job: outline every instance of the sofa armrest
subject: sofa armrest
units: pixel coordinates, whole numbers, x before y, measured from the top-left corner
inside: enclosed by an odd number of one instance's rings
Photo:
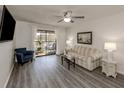
[[[99,54],[95,54],[88,57],[91,57],[92,61],[94,61],[102,58],[102,54],[101,53],[97,53]]]
[[[23,57],[23,53],[15,53],[16,56]]]
[[[72,48],[67,49],[67,47],[64,51],[65,56],[67,54],[69,53],[67,52],[72,52]]]
[[[72,48],[68,48],[70,49],[64,49],[69,52],[72,51]]]

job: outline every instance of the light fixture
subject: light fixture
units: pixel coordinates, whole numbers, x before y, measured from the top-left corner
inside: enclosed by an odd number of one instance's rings
[[[71,20],[71,18],[69,16],[68,18],[64,18],[65,23],[66,22],[70,22]]]
[[[108,50],[110,52],[114,51],[115,49],[116,51],[116,43],[112,42],[105,42],[104,47],[104,49]]]
[[[106,49],[108,53],[107,54],[107,58],[109,61],[113,61],[114,58],[113,51],[117,49],[116,44],[117,43],[111,42],[105,42],[104,47],[104,49]]]
[[[70,48],[69,49],[71,48],[73,44],[72,40],[66,40],[66,48]]]
[[[68,45],[72,44],[71,43],[71,40],[67,40],[66,43]]]

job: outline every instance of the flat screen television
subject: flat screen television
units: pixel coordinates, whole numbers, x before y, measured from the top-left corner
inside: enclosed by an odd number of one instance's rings
[[[6,41],[13,40],[15,27],[16,22],[12,15],[11,14],[8,10],[6,6],[3,6],[2,10],[0,14],[0,18],[1,16],[0,21],[0,43],[2,41]]]

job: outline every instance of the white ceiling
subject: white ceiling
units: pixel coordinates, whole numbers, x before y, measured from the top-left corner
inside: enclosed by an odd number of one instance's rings
[[[83,22],[93,20],[107,16],[113,15],[121,12],[124,12],[124,4],[123,6],[121,5],[122,6],[116,5],[108,5],[110,6],[106,5],[70,5],[72,6],[68,5],[14,5],[12,6],[7,6],[16,19],[20,20],[33,22],[38,23],[50,24],[51,25],[58,26],[69,27],[75,25],[77,25]],[[85,16],[85,19],[83,20],[78,20],[80,19],[74,20],[76,22],[72,24],[73,23],[64,23],[66,22],[57,23],[57,22],[60,18],[54,16],[56,15],[60,15],[60,16],[64,14],[62,13],[68,10],[70,10],[74,13],[71,15],[76,15],[80,16],[81,15]]]

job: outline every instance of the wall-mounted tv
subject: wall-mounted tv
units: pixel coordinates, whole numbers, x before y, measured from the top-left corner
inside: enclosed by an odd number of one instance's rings
[[[1,16],[0,21],[0,43],[2,41],[6,41],[13,40],[15,27],[16,22],[12,15],[11,14],[8,10],[6,6],[3,6],[2,10],[0,14],[0,18]]]

